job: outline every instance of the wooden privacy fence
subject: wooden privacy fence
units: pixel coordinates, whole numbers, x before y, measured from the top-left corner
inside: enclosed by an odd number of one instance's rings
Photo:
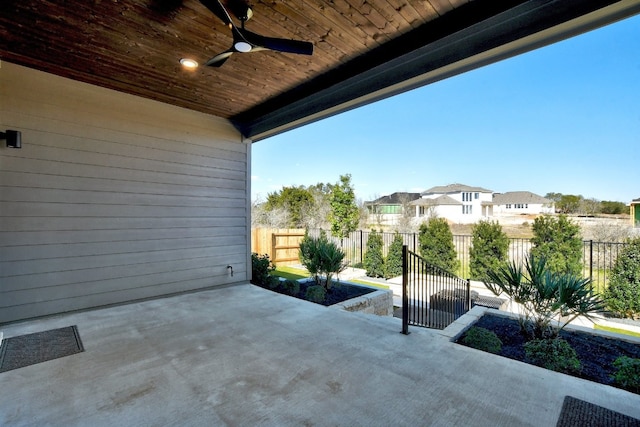
[[[299,263],[299,259],[298,255],[300,242],[304,236],[305,229],[282,229],[260,228],[252,228],[251,251],[262,255],[266,253],[275,265],[290,265]]]

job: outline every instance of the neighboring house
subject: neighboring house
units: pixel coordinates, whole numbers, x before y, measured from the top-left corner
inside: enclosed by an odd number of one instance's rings
[[[433,187],[421,193],[421,198],[411,203],[415,208],[415,217],[421,218],[433,215],[445,218],[452,222],[465,224],[474,223],[481,219],[492,215],[492,191],[479,187],[474,187],[461,184],[449,184],[451,185]]]
[[[505,215],[524,214],[551,214],[555,212],[555,206],[553,201],[530,192],[526,191],[515,191],[513,192],[497,193],[493,194],[493,215],[497,217]]]
[[[406,212],[406,209],[414,209],[409,203],[420,198],[420,193],[398,192],[393,193],[393,194],[381,197],[373,201],[365,202],[365,206],[369,214],[371,224],[372,223],[383,225],[394,225],[406,214],[412,216],[414,211]]]
[[[640,198],[639,198],[632,200],[630,204],[630,216],[632,223],[633,227],[640,227]]]

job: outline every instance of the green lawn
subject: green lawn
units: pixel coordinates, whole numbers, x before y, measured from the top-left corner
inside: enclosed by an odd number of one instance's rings
[[[640,337],[640,333],[623,329],[606,326],[597,324],[594,324],[594,329],[606,331],[620,334],[632,336],[636,337]]]
[[[310,277],[309,273],[304,269],[297,268],[286,266],[277,267],[275,271],[271,273],[274,277],[275,276],[281,277],[285,279],[294,280],[302,279]],[[370,282],[365,280],[349,280],[349,282],[363,284],[368,286],[377,288],[382,289],[390,289],[386,285],[374,282]]]
[[[307,278],[309,277],[309,273],[306,270],[287,266],[281,266],[276,268],[272,275],[284,278],[284,279],[295,280]]]
[[[368,285],[366,286],[382,289],[389,289],[389,286],[382,284],[374,282],[364,281],[366,280],[353,279],[355,280],[349,280],[349,282],[354,283]]]

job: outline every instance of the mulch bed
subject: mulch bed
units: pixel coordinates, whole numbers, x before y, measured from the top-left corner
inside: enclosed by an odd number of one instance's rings
[[[612,363],[620,356],[626,356],[634,358],[640,358],[640,345],[621,340],[613,339],[581,332],[563,330],[560,334],[561,338],[565,339],[576,352],[582,366],[580,373],[575,376],[608,385],[615,386],[612,377],[616,371]],[[500,316],[490,315],[483,315],[474,326],[485,328],[494,332],[502,342],[502,350],[499,355],[526,363],[524,347],[526,340],[524,335],[520,332],[520,328],[517,320]],[[462,336],[457,342],[463,345]]]
[[[375,290],[366,287],[348,284],[349,283],[334,282],[329,290],[325,299],[321,304],[325,306],[329,306],[373,292]],[[315,282],[311,281],[309,282],[304,282],[300,283],[300,293],[291,296],[299,299],[306,300],[305,294],[308,287],[315,285]],[[279,289],[270,289],[266,287],[264,288],[283,294],[290,295],[283,292]]]

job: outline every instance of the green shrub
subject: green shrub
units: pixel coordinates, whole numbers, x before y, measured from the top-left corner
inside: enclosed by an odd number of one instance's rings
[[[319,285],[314,285],[308,287],[305,294],[305,299],[312,302],[317,303],[321,303],[325,300],[326,296],[326,291],[324,287]]]
[[[635,318],[640,317],[640,237],[629,240],[627,245],[622,249],[618,255],[613,268],[608,288],[606,290],[604,295],[608,308],[614,312],[624,317]]]
[[[621,356],[616,359],[613,364],[617,370],[613,378],[616,384],[627,390],[637,393],[640,393],[640,358],[632,358],[625,356]]]
[[[300,285],[298,281],[294,280],[286,279],[288,280],[281,281],[279,285],[279,287],[283,293],[284,293],[288,295],[295,296],[300,293]]]
[[[256,285],[270,288],[274,288],[278,283],[278,278],[270,275],[277,268],[271,261],[268,254],[260,255],[256,253],[252,253],[252,276],[251,283]]]
[[[580,233],[580,227],[569,220],[566,215],[560,215],[556,216],[544,215],[535,218],[532,228],[534,236],[531,240],[533,246],[531,250],[531,254],[538,258],[545,258],[547,261],[547,266],[549,270],[555,273],[570,273],[578,275],[582,273],[582,264],[581,260],[583,245]]]
[[[459,265],[457,258],[457,253],[454,246],[452,233],[446,219],[435,217],[420,225],[418,238],[420,253],[427,263],[434,265],[449,272],[456,272]]]
[[[527,360],[532,363],[550,370],[566,373],[576,373],[580,372],[581,366],[580,362],[575,351],[568,342],[560,338],[553,339],[535,339],[528,342],[524,345],[525,352]]]
[[[366,271],[366,275],[370,277],[384,277],[384,262],[382,250],[383,244],[382,236],[374,230],[372,230],[367,241],[367,247],[363,262],[364,267]]]
[[[334,243],[329,241],[325,231],[321,229],[319,238],[310,237],[307,230],[299,246],[299,259],[312,276],[316,283],[324,286],[327,290],[331,287],[333,275],[343,271],[346,266],[343,260],[345,256],[344,252]]]
[[[488,221],[480,221],[472,226],[472,245],[469,250],[470,260],[470,274],[472,279],[479,280],[484,280],[488,278],[487,272],[491,270],[495,270],[507,264],[508,258],[509,239],[498,222]]]
[[[389,248],[387,257],[386,257],[384,265],[385,273],[385,278],[387,279],[403,275],[402,274],[402,254],[403,240],[401,235],[396,232],[393,240]]]
[[[471,327],[466,333],[462,341],[466,345],[473,348],[484,351],[496,354],[500,354],[502,347],[502,342],[494,332],[481,327]]]

